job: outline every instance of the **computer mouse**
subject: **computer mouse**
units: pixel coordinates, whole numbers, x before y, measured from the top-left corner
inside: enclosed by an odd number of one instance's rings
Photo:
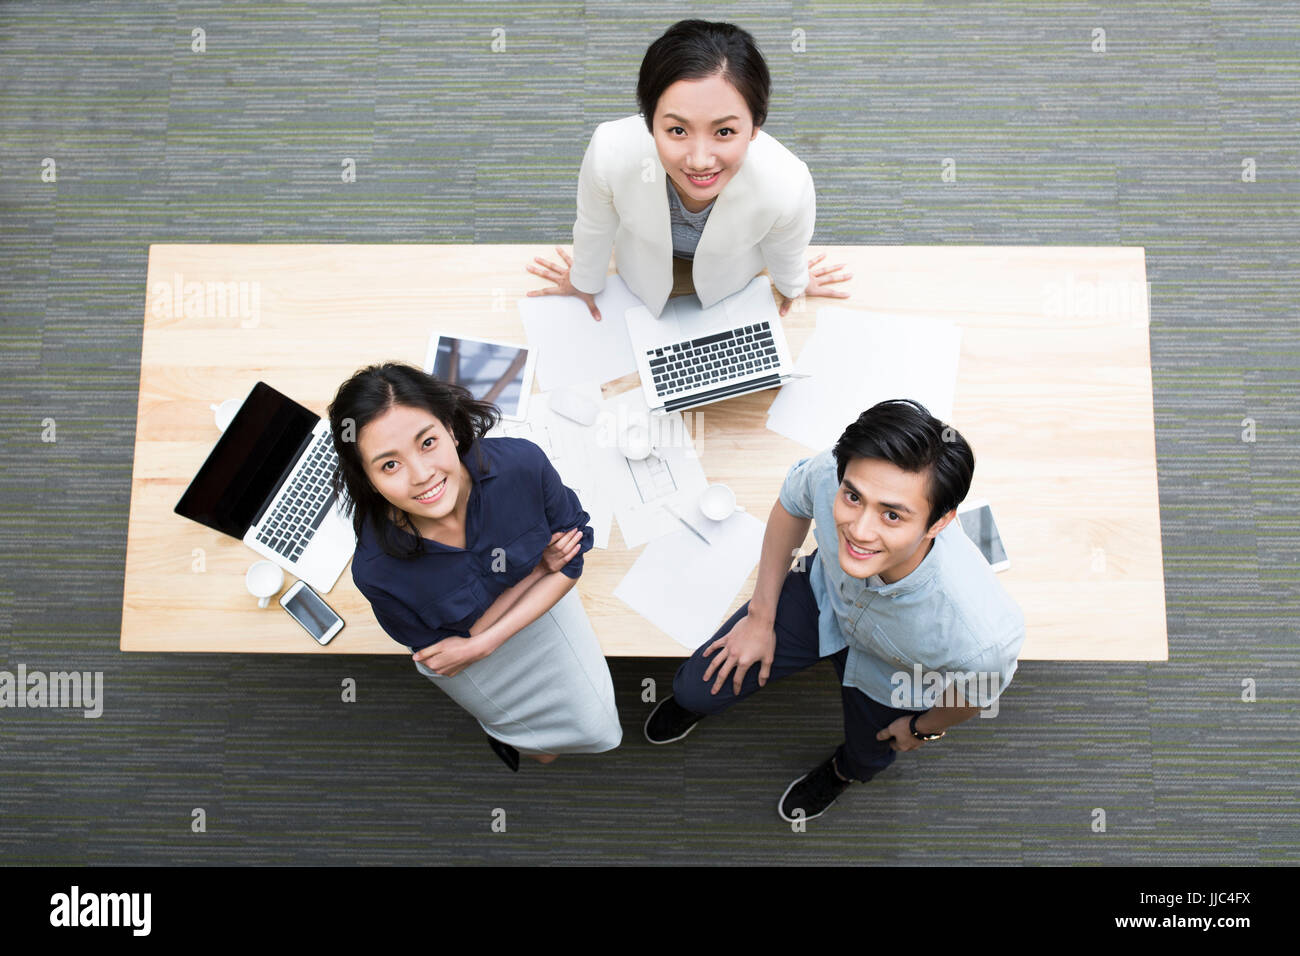
[[[552,411],[584,427],[592,425],[597,419],[599,412],[598,404],[572,388],[561,388],[551,392],[550,407]]]

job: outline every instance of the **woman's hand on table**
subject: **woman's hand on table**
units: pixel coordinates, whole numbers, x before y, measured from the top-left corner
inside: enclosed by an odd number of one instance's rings
[[[420,662],[440,676],[453,677],[466,667],[488,655],[484,651],[484,644],[477,637],[467,638],[449,636],[415,653],[413,659]]]
[[[819,270],[813,268],[825,257],[826,253],[822,253],[809,261],[810,281],[803,294],[807,296],[819,296],[837,298],[848,298],[850,293],[830,287],[835,283],[842,282],[852,278],[851,273],[839,273],[846,265],[842,263],[823,267]],[[783,303],[778,313],[783,317],[787,314],[794,300],[785,297],[781,292]]]
[[[570,282],[570,272],[573,260],[562,248],[557,246],[556,250],[566,264],[563,268],[555,263],[536,256],[533,263],[527,266],[525,270],[555,283],[555,287],[532,290],[527,293],[528,296],[551,295],[569,295],[578,297],[586,304],[593,318],[598,321],[602,318],[595,302],[595,295],[577,290]]]
[[[543,553],[539,566],[543,567],[547,572],[552,573],[562,570],[580,551],[582,539],[582,533],[580,529],[574,529],[567,532],[557,532],[552,535],[550,543]]]

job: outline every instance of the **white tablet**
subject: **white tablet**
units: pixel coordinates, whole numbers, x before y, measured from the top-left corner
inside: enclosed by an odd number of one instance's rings
[[[504,419],[518,421],[525,419],[533,382],[535,351],[524,346],[489,340],[433,333],[423,369],[441,380],[462,385],[478,400],[491,402],[500,408]]]

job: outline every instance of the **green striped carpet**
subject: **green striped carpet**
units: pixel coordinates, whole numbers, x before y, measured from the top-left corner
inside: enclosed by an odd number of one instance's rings
[[[0,858],[21,863],[526,863],[1276,864],[1300,862],[1297,743],[1299,341],[1297,307],[1300,16],[1295,5],[1265,2],[1033,3],[395,3],[0,3],[0,669],[104,671],[104,715],[92,722],[69,710],[0,710]],[[839,701],[829,662],[784,682],[669,748],[641,740],[643,678],[670,686],[671,662],[622,660],[612,664],[626,738],[618,752],[509,773],[491,756],[476,725],[400,659],[127,655],[117,652],[147,249],[151,242],[568,242],[579,161],[595,123],[635,112],[635,72],[647,44],[682,15],[728,18],[756,35],[774,73],[769,131],[808,162],[819,186],[817,243],[1144,245],[1152,291],[1152,358],[1171,661],[1158,664],[1023,663],[995,721],[973,720],[849,794],[804,833],[792,833],[773,810],[788,782],[823,759],[840,739]],[[339,702],[342,679],[357,680],[358,702]],[[939,164],[955,159],[959,182],[941,183]],[[357,182],[341,182],[342,159],[356,161]],[[44,420],[57,422],[57,442],[41,441]],[[194,808],[205,810],[206,832],[191,831]]]

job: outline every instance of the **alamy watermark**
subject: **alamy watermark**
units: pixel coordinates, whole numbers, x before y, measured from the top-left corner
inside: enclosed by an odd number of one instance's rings
[[[979,701],[990,701],[979,713],[981,718],[996,717],[999,709],[997,696],[1001,685],[1001,674],[996,671],[923,671],[921,664],[915,664],[911,672],[898,671],[891,675],[891,706],[902,709],[926,709],[941,705],[947,707],[981,706]]]
[[[682,449],[688,458],[699,458],[705,451],[705,413],[701,411],[689,411],[660,415],[620,404],[600,411],[594,425],[594,443],[599,448],[616,448],[637,458],[648,456],[662,457],[659,452],[668,449]]]
[[[171,280],[156,281],[150,289],[150,312],[153,317],[163,319],[177,318],[194,319],[239,319],[242,328],[255,328],[260,321],[261,283],[257,281],[186,281],[183,273],[175,272]]]
[[[50,925],[56,927],[129,927],[135,936],[148,936],[151,930],[151,893],[104,893],[82,892],[78,885],[72,885],[69,893],[57,893],[50,897]]]
[[[58,671],[47,674],[41,671],[28,671],[25,664],[19,664],[16,673],[0,669],[0,708],[83,708],[85,718],[93,719],[102,716],[103,694],[103,672]]]
[[[1114,320],[1136,321],[1140,318],[1146,318],[1150,298],[1148,281],[1104,280],[1097,281],[1077,280],[1067,275],[1065,283],[1051,282],[1045,283],[1042,290],[1042,307],[1046,316],[1057,318],[1102,318]]]

